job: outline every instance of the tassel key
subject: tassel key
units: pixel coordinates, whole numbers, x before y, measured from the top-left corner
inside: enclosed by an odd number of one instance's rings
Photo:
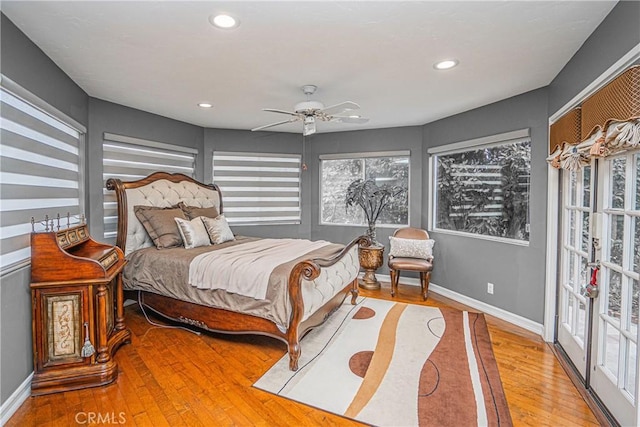
[[[85,334],[85,340],[83,346],[81,350],[81,357],[88,357],[92,356],[95,352],[95,349],[91,342],[90,342],[88,326],[88,322],[84,322]]]

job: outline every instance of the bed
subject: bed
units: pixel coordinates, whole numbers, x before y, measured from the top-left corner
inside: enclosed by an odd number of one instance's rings
[[[212,289],[202,289],[190,284],[193,274],[193,266],[204,257],[225,258],[228,252],[247,253],[249,247],[281,243],[277,241],[235,235],[235,240],[214,245],[191,248],[177,247],[158,249],[133,210],[168,208],[179,205],[202,208],[215,208],[219,214],[223,214],[223,199],[219,188],[213,184],[203,184],[185,175],[157,172],[143,179],[126,182],[111,177],[105,186],[116,193],[118,217],[116,245],[124,251],[128,263],[123,272],[123,284],[128,297],[138,300],[142,305],[167,318],[210,331],[233,334],[257,334],[269,336],[283,341],[288,348],[290,370],[297,370],[301,352],[300,339],[311,329],[322,324],[350,295],[354,305],[358,294],[357,275],[359,271],[358,246],[368,246],[371,240],[361,235],[346,245],[328,243],[315,247],[308,253],[298,252],[296,258],[274,263],[262,298],[228,291],[219,283]],[[216,267],[210,276],[212,282],[240,271]],[[265,260],[273,260],[277,253],[275,249]]]

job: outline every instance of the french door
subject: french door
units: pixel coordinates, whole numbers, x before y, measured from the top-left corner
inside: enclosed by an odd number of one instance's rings
[[[638,409],[638,327],[640,283],[640,152],[636,151],[598,160],[578,171],[563,171],[561,257],[559,282],[557,340],[585,382],[586,387],[594,392],[621,425],[636,426],[640,420]],[[581,289],[590,282],[592,270],[596,265],[600,268],[597,285],[599,294],[586,297]]]

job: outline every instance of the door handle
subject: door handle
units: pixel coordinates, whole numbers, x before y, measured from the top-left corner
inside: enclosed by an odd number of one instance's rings
[[[580,293],[583,297],[594,299],[598,297],[599,291],[599,287],[597,281],[598,273],[600,269],[600,265],[599,261],[594,262],[587,265],[592,268],[591,278],[589,283],[581,286]]]

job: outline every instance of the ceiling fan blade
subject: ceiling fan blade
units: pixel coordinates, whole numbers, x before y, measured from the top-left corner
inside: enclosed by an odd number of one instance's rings
[[[299,117],[296,117],[291,119],[283,121],[265,125],[255,128],[251,129],[251,131],[258,131],[273,127],[280,125],[289,123],[297,121],[299,121]]]
[[[278,109],[264,108],[263,111],[279,113],[292,115],[294,116],[298,116],[299,114],[295,112],[292,112],[284,110]]]
[[[359,105],[355,103],[350,101],[340,103],[322,109],[321,112],[328,115],[335,114],[340,114],[349,111],[360,109]]]
[[[364,118],[359,116],[331,116],[330,120],[331,122],[348,123],[354,123],[359,124],[366,123],[370,120],[368,118]]]

